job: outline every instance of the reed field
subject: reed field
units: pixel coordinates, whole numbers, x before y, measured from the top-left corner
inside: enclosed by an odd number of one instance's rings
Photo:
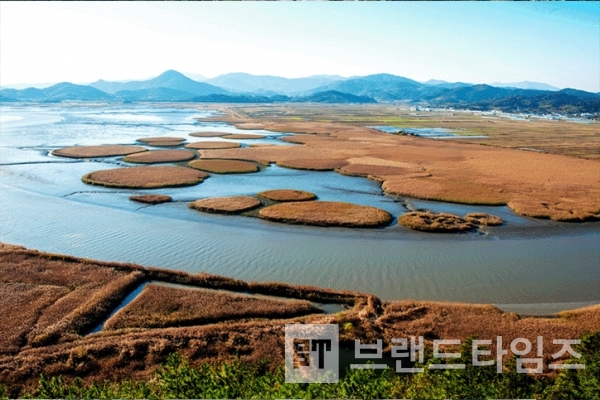
[[[184,142],[186,138],[176,137],[145,137],[141,138],[138,138],[137,141],[140,142],[148,144],[151,143],[155,143],[166,142],[173,143]]]
[[[146,148],[139,146],[115,145],[106,145],[102,146],[76,146],[63,148],[52,151],[52,154],[58,156],[72,158],[83,158],[106,157],[125,155],[148,151]]]
[[[145,287],[144,291],[130,304],[106,322],[103,329],[144,328],[162,328],[176,326],[200,325],[238,319],[259,318],[287,318],[320,312],[307,301],[303,300],[289,300],[285,301],[261,298],[243,294],[203,289],[184,289],[151,284]]]
[[[173,166],[146,166],[142,167],[131,167],[97,171],[87,174],[82,177],[82,181],[87,184],[118,188],[130,188],[149,189],[169,187],[188,186],[197,184],[202,182],[208,175],[201,171],[189,168]]]
[[[258,212],[260,217],[271,221],[293,224],[298,224],[320,226],[368,227],[375,227],[387,225],[392,222],[392,216],[383,210],[368,206],[362,206],[341,202],[309,201],[311,202],[288,202],[277,204],[262,209]]]
[[[262,139],[266,137],[265,135],[255,134],[230,134],[222,136],[225,139]]]
[[[331,171],[346,165],[346,161],[342,160],[330,159],[320,159],[314,158],[312,159],[309,158],[305,159],[286,159],[277,161],[276,164],[282,167],[297,169],[309,170],[318,171]]]
[[[203,151],[203,157],[244,159],[257,161],[268,160],[284,167],[319,170],[336,170],[341,173],[367,177],[381,183],[384,192],[394,195],[465,204],[506,205],[518,214],[562,221],[592,221],[600,219],[600,170],[597,157],[600,146],[599,123],[584,124],[564,121],[519,121],[498,117],[498,121],[488,122],[485,116],[460,113],[433,113],[428,117],[403,116],[406,112],[399,107],[375,106],[317,108],[300,106],[246,106],[221,108],[226,115],[212,118],[231,123],[241,128],[250,127],[294,134],[281,139],[297,145],[285,146],[253,147]],[[446,127],[465,135],[484,135],[488,138],[437,140],[381,132],[368,127],[382,124],[395,126],[430,127]],[[551,142],[543,151],[523,151],[520,146]],[[585,142],[585,154],[578,154],[561,150],[565,147],[581,148]],[[269,110],[268,117],[263,116]]]
[[[123,161],[131,163],[153,164],[154,163],[171,163],[191,160],[197,156],[194,152],[185,150],[156,150],[154,151],[150,151],[129,155],[123,158]]]
[[[274,190],[271,190],[258,193],[258,196],[265,198],[269,200],[280,202],[301,201],[309,201],[314,200],[318,197],[313,193],[299,190],[285,189],[278,189]]]
[[[250,368],[270,362],[259,376],[267,376],[280,368],[283,358],[284,324],[289,323],[332,323],[340,325],[340,346],[349,346],[358,338],[363,344],[382,338],[385,351],[389,351],[394,337],[423,336],[428,349],[434,339],[460,339],[468,345],[470,338],[494,339],[501,335],[506,342],[522,336],[536,343],[537,336],[543,336],[543,362],[546,367],[558,350],[551,340],[583,337],[587,332],[600,332],[600,309],[598,305],[561,313],[550,317],[528,317],[501,311],[495,306],[410,300],[383,302],[375,296],[353,292],[272,282],[248,282],[207,274],[192,274],[130,264],[103,262],[29,250],[16,246],[0,245],[0,291],[8,314],[2,323],[4,330],[0,355],[0,384],[5,395],[18,398],[32,392],[47,397],[68,397],[47,390],[63,388],[77,381],[81,390],[108,380],[117,383],[127,379],[139,385],[152,379],[156,369],[170,362],[175,352],[186,359],[192,368],[237,361]],[[118,302],[142,283],[153,282],[127,306],[116,313],[99,332],[89,333],[91,328],[103,321]],[[345,309],[335,314],[324,314],[312,305],[313,301],[347,305]],[[532,389],[538,381],[561,379],[554,370],[537,377],[520,374]],[[190,288],[162,286],[160,282],[186,285]],[[512,355],[510,347],[504,358],[509,369]],[[252,293],[291,299],[254,297]],[[434,379],[426,373],[413,379]],[[560,357],[559,362],[569,360],[567,354]]]
[[[192,132],[194,133],[190,133],[189,136],[196,137],[221,137],[229,135],[229,133],[225,132]]]
[[[221,149],[238,148],[242,146],[236,142],[231,142],[209,141],[202,141],[200,142],[196,142],[188,144],[184,146],[185,148],[198,150],[215,149]]]
[[[151,194],[153,195],[138,195],[130,196],[129,199],[133,201],[150,204],[159,204],[172,201],[172,197],[165,195]]]
[[[253,162],[240,160],[220,159],[200,159],[189,162],[188,165],[193,168],[208,172],[221,174],[238,173],[250,173],[259,171],[259,167]]]
[[[170,147],[168,148],[174,147],[178,147],[184,145],[184,142],[174,141],[158,141],[154,142],[150,142],[146,144],[153,147]]]
[[[458,216],[452,214],[444,213],[436,214],[432,212],[411,212],[401,215],[398,219],[398,223],[411,229],[427,232],[461,232],[473,230],[473,224]]]
[[[202,199],[189,203],[189,208],[204,212],[226,214],[236,214],[251,210],[261,206],[263,204],[257,198],[250,196],[233,196],[231,197],[223,197]]]

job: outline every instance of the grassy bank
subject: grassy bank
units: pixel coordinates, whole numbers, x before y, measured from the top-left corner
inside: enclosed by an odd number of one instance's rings
[[[507,362],[504,373],[498,374],[495,366],[475,367],[471,365],[470,343],[463,344],[460,361],[466,364],[465,370],[431,370],[426,367],[441,360],[430,357],[424,364],[425,372],[416,374],[398,374],[392,371],[350,370],[335,384],[305,384],[285,383],[285,373],[283,368],[269,369],[267,361],[251,365],[238,361],[217,364],[203,363],[194,367],[189,364],[188,360],[174,353],[157,369],[150,380],[138,382],[127,381],[94,383],[85,386],[78,378],[68,383],[60,376],[49,378],[42,374],[37,390],[29,395],[36,398],[360,398],[364,399],[385,398],[477,399],[482,398],[541,398],[564,399],[577,398],[600,399],[600,332],[582,337],[581,343],[575,350],[582,354],[582,358],[570,362],[584,363],[586,368],[582,370],[563,370],[556,375],[537,378],[531,375],[516,373],[514,359]]]
[[[376,296],[354,292],[273,282],[249,282],[203,273],[195,274],[130,264],[103,262],[63,255],[39,252],[0,243],[0,293],[4,307],[0,324],[4,335],[0,339],[0,385],[8,396],[18,399],[25,396],[86,398],[145,397],[402,397],[477,397],[479,392],[459,392],[478,376],[485,380],[481,387],[497,387],[491,392],[480,392],[489,397],[522,397],[520,392],[506,392],[511,387],[525,387],[524,397],[535,397],[562,379],[570,386],[589,385],[588,369],[597,363],[598,339],[586,339],[581,351],[593,358],[583,359],[587,369],[562,378],[549,364],[567,362],[569,353],[553,356],[561,349],[553,340],[580,338],[588,332],[600,332],[600,304],[541,318],[528,317],[505,312],[491,305],[483,305],[410,300],[382,301]],[[284,329],[286,324],[324,324],[338,324],[340,347],[350,350],[356,339],[366,344],[381,339],[383,354],[391,354],[394,338],[423,337],[426,349],[437,339],[458,339],[466,345],[469,338],[494,339],[501,335],[506,352],[501,361],[507,372],[499,375],[480,367],[466,371],[428,371],[413,376],[377,374],[353,371],[337,385],[286,385],[279,367],[284,361]],[[545,375],[511,374],[513,352],[508,344],[520,337],[536,344],[538,336],[543,336],[543,344],[537,344]],[[187,358],[194,368],[184,367],[191,377],[183,383],[191,387],[177,396],[156,372],[171,366],[173,352]],[[143,282],[154,281],[134,300],[116,313],[100,331],[87,334],[90,328],[102,323],[117,304]],[[325,314],[309,302],[344,304],[336,314]],[[245,392],[221,391],[244,383]],[[493,340],[489,349],[496,355],[497,340]],[[364,391],[357,382],[362,382],[374,392]]]

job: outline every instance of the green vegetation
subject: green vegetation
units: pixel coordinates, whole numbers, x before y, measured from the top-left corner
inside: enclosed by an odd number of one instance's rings
[[[239,360],[218,365],[205,363],[195,367],[190,366],[187,360],[173,353],[148,382],[94,383],[85,386],[79,378],[68,384],[59,376],[50,378],[42,374],[36,393],[31,394],[37,398],[98,398],[338,398],[433,398],[437,399],[460,398],[541,398],[564,399],[577,398],[600,399],[600,332],[584,335],[580,345],[575,348],[583,357],[569,361],[585,364],[585,370],[562,370],[555,376],[535,377],[531,375],[516,373],[515,360],[511,359],[502,374],[497,374],[495,366],[475,367],[471,365],[471,341],[464,343],[461,349],[462,357],[453,361],[466,364],[465,370],[429,370],[427,365],[444,361],[428,357],[423,373],[403,375],[391,371],[349,370],[337,384],[297,384],[285,383],[285,374],[282,367],[272,370],[267,362],[250,365],[245,364]]]

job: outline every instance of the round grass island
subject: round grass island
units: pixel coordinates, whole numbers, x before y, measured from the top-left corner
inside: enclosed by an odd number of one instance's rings
[[[398,218],[398,223],[411,229],[426,232],[450,233],[453,232],[464,232],[473,230],[474,226],[473,224],[458,216],[447,213],[442,213],[436,214],[429,211],[408,212]]]
[[[100,145],[98,146],[75,146],[58,149],[51,152],[52,155],[70,158],[85,158],[106,157],[121,156],[148,151],[145,147],[128,145]]]
[[[195,133],[190,133],[189,136],[196,137],[200,137],[204,138],[209,137],[221,137],[225,136],[230,135],[230,133],[224,132],[193,132]]]
[[[258,193],[258,196],[270,200],[280,202],[309,201],[315,200],[318,197],[313,193],[299,190],[285,189],[278,189],[276,190],[271,190],[265,191]]]
[[[343,202],[309,201],[307,202],[289,202],[277,204],[261,209],[258,214],[262,218],[271,221],[292,224],[297,224],[319,226],[350,227],[364,228],[371,227],[378,227],[388,225],[392,222],[392,217],[388,212],[374,207],[357,205]]]
[[[199,141],[201,142],[196,142],[185,145],[184,147],[190,149],[200,150],[221,149],[225,149],[238,148],[242,146],[239,143],[235,142],[211,141]]]
[[[293,159],[279,160],[275,163],[279,166],[287,168],[306,170],[323,171],[332,171],[338,168],[343,167],[348,164],[346,160],[340,159],[318,159]]]
[[[209,176],[201,171],[183,167],[171,166],[141,166],[139,167],[130,167],[96,171],[87,174],[82,177],[82,181],[87,184],[98,185],[117,188],[127,188],[148,189],[168,187],[175,187],[196,185]]]
[[[221,136],[225,139],[230,139],[234,140],[239,139],[239,140],[248,139],[262,139],[266,137],[265,135],[255,134],[227,134],[229,135]]]
[[[147,164],[158,163],[179,162],[191,160],[196,156],[194,152],[186,150],[155,150],[132,154],[125,157],[123,161],[131,163],[140,163]]]
[[[208,172],[220,174],[247,173],[257,172],[259,169],[255,163],[247,161],[227,159],[200,159],[189,162],[188,165],[193,168]]]
[[[151,204],[160,204],[172,201],[171,197],[166,195],[152,194],[148,194],[144,195],[138,195],[130,196],[129,198],[130,200],[142,203]]]
[[[221,197],[201,199],[188,204],[188,207],[203,212],[223,214],[237,214],[254,209],[262,205],[262,204],[257,198],[250,196],[232,196],[230,197]]]
[[[468,222],[476,225],[485,226],[500,226],[505,222],[501,218],[496,216],[481,212],[476,213],[470,213],[466,215],[464,219]]]
[[[148,144],[153,143],[158,143],[162,142],[173,143],[173,142],[180,143],[186,140],[184,139],[186,138],[176,137],[145,137],[143,138],[138,138],[137,141],[140,142]]]

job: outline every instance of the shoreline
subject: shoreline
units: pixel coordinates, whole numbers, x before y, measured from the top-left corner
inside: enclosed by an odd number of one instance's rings
[[[494,305],[409,300],[381,301],[378,297],[362,293],[270,282],[248,282],[204,273],[194,274],[132,264],[99,261],[26,249],[21,246],[0,244],[0,265],[3,281],[0,286],[7,313],[1,322],[5,334],[0,340],[0,382],[6,386],[9,397],[17,397],[36,389],[41,372],[50,377],[60,375],[69,383],[77,376],[85,385],[100,381],[145,380],[174,352],[189,359],[191,364],[228,362],[234,359],[253,366],[268,358],[273,368],[282,365],[284,354],[284,328],[286,324],[338,324],[340,348],[351,349],[356,339],[366,343],[383,338],[383,354],[390,354],[393,338],[423,336],[428,347],[434,339],[457,339],[464,342],[473,336],[491,339],[501,335],[506,342],[522,337],[534,343],[539,335],[544,337],[543,351],[545,364],[552,363],[553,339],[578,339],[587,332],[600,331],[600,304],[563,312],[551,317],[530,317],[502,311]],[[218,307],[231,290],[239,301],[252,298],[247,293],[261,293],[260,298],[252,300],[260,303],[266,315],[256,315],[254,309],[237,309],[232,312]],[[161,290],[148,285],[113,316],[111,311],[146,281],[176,283]],[[345,305],[331,313],[312,308],[306,299],[317,307],[323,303]],[[187,298],[191,287],[203,289],[196,294],[206,300],[199,303]],[[88,333],[102,321],[106,321],[101,330]],[[181,306],[190,307],[188,314],[179,312]],[[155,309],[150,315],[145,310],[146,304]],[[165,290],[179,295],[161,296]],[[286,304],[293,305],[289,310],[280,308]],[[130,314],[135,324],[128,327]],[[509,350],[505,358],[507,363],[512,354]],[[291,299],[278,302],[277,296]]]
[[[128,270],[147,270],[154,274],[156,270],[158,275],[150,275],[141,286],[151,283],[155,283],[174,287],[187,285],[191,288],[204,286],[196,286],[194,276],[212,276],[224,282],[225,286],[218,285],[218,290],[239,291],[262,296],[295,297],[284,293],[274,294],[270,291],[262,292],[260,281],[247,281],[251,286],[247,287],[239,279],[202,272],[196,274],[178,270],[166,269],[155,266],[145,266],[130,262],[125,262],[105,260],[103,261],[82,257],[30,249],[22,245],[0,242],[0,252],[22,251],[29,254],[35,254],[50,259],[64,260],[70,262],[97,265],[103,267],[111,267],[124,268]],[[548,302],[526,303],[508,303],[456,301],[442,300],[428,300],[409,298],[396,298],[379,301],[392,302],[400,301],[438,304],[463,305],[481,307],[493,306],[504,312],[517,314],[524,317],[553,317],[565,311],[572,311],[591,306],[600,305],[600,299],[587,301]],[[282,282],[268,282],[277,286],[288,288],[308,288],[324,293],[324,297],[306,297],[315,302],[327,304],[333,303],[348,304],[348,299],[342,300],[348,296],[360,298],[379,297],[375,295],[359,291],[293,284]],[[327,293],[343,296],[337,300],[328,297]],[[169,276],[178,277],[184,276],[191,277],[190,280],[177,278],[170,280]],[[303,293],[299,298],[305,298]]]

